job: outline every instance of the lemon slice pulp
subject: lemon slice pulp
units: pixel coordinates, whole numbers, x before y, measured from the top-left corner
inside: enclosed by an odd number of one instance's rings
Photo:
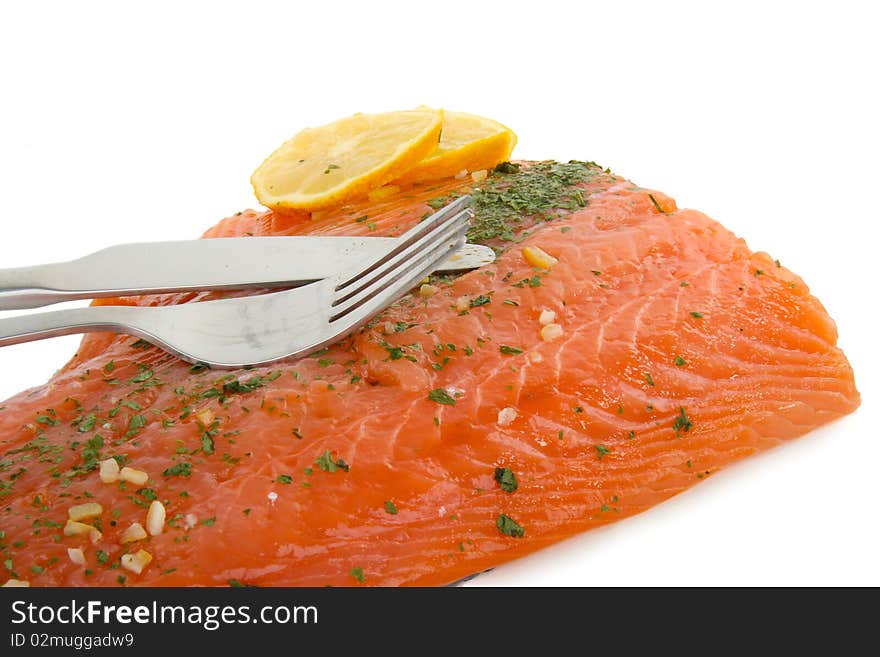
[[[316,128],[305,129],[286,142],[269,156],[252,175],[251,182],[259,202],[273,209],[315,210],[341,204],[350,199],[362,195],[401,176],[431,154],[438,145],[443,119],[443,111],[427,108],[375,114],[359,114]]]
[[[508,159],[517,141],[515,133],[502,124],[487,118],[466,113],[445,111],[440,141],[430,155],[401,176],[397,182],[410,183],[455,176],[464,172],[471,172],[489,169]]]

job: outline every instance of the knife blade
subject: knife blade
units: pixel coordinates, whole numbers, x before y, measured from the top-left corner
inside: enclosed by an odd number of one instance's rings
[[[366,259],[381,257],[393,244],[396,238],[333,236],[271,236],[124,244],[110,247],[75,260],[29,267],[0,269],[0,310],[35,308],[70,300],[185,291],[291,287],[328,277],[357,266]],[[480,245],[466,244],[450,254],[434,271],[447,272],[477,268],[495,261],[493,249]]]

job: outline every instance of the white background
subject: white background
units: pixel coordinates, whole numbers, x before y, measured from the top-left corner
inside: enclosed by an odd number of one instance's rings
[[[855,369],[864,404],[855,414],[782,448],[739,464],[643,516],[581,536],[476,579],[474,585],[880,585],[877,309],[878,158],[878,21],[869,2],[717,3],[553,2],[333,2],[308,3],[58,2],[2,3],[0,24],[0,268],[70,258],[113,243],[195,237],[218,219],[255,204],[248,176],[267,154],[296,131],[359,111],[400,109],[425,104],[483,114],[509,124],[519,135],[518,158],[594,159],[644,186],[665,190],[683,207],[700,208],[804,277],[838,323],[841,342]],[[43,381],[76,350],[77,337],[0,349],[0,399]]]

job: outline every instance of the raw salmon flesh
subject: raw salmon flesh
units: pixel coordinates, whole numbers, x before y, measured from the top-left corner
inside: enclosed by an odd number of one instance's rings
[[[221,220],[205,237],[308,234],[397,235],[459,193],[473,192],[476,212],[470,239],[498,247],[495,264],[455,277],[435,277],[432,297],[414,291],[358,333],[306,359],[225,373],[191,365],[132,337],[107,333],[85,336],[78,354],[46,384],[0,403],[0,549],[7,576],[38,586],[194,585],[325,586],[448,584],[584,531],[640,513],[736,462],[851,412],[860,404],[851,367],[836,343],[836,325],[799,277],[698,211],[677,209],[671,197],[641,188],[589,162],[503,164],[484,181],[456,180],[402,187],[376,202],[366,201],[309,217],[249,211]],[[144,519],[156,499],[166,508],[166,522],[160,534],[123,544],[123,532]],[[102,483],[98,464],[109,457],[150,477],[145,483]],[[65,535],[70,507],[99,502],[101,515],[81,520],[101,533]],[[102,303],[153,305],[190,302],[218,295],[205,293],[114,299]],[[122,564],[122,556],[143,549],[153,557],[140,574]],[[535,247],[555,258],[536,268],[523,256],[524,247]]]

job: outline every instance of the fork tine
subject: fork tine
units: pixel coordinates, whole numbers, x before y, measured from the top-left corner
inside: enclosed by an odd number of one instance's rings
[[[356,295],[347,295],[333,304],[333,313],[330,318],[331,324],[377,298],[386,307],[397,298],[396,289],[401,288],[400,293],[405,292],[432,271],[437,261],[442,258],[451,250],[463,243],[468,226],[467,221],[468,214],[466,211],[455,221],[436,234],[430,242],[421,244],[419,249],[369,286],[362,288]]]
[[[418,240],[427,235],[442,223],[455,219],[459,213],[469,205],[471,200],[468,195],[460,197],[415,226],[398,238],[399,244],[385,255],[351,276],[351,277],[339,284],[337,290],[342,290],[363,280],[364,277],[368,276],[396,257]]]
[[[424,250],[438,238],[445,231],[454,230],[460,225],[468,220],[472,215],[470,210],[465,209],[443,222],[435,225],[430,231],[401,250],[392,258],[379,267],[374,269],[369,275],[361,277],[357,283],[341,289],[338,286],[333,305],[337,305],[357,296],[367,289],[372,287],[399,268],[403,264]]]
[[[418,263],[413,263],[402,270],[397,277],[391,279],[379,289],[373,290],[330,317],[330,326],[336,327],[338,334],[342,335],[366,323],[372,318],[404,295],[428,275],[433,269],[433,263],[442,258],[451,250],[465,241],[466,228],[462,228],[454,242],[442,243],[428,251],[423,258],[419,258]]]

